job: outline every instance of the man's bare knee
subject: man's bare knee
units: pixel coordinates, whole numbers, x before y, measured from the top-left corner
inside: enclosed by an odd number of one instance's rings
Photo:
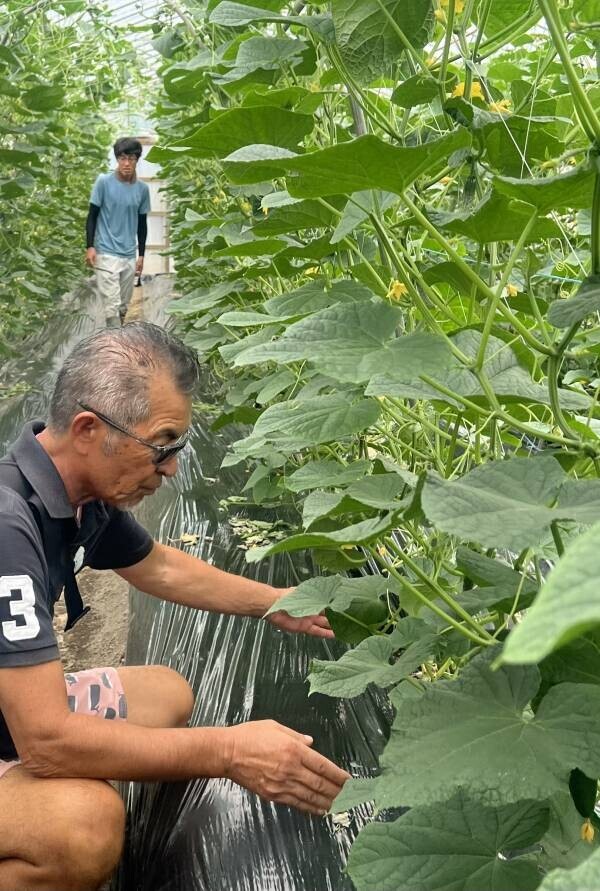
[[[175,670],[165,666],[155,666],[156,669],[164,673],[165,681],[169,688],[170,704],[173,710],[173,726],[182,727],[186,726],[191,716],[193,710],[195,698],[192,688],[184,677]]]
[[[187,681],[176,671],[166,666],[151,665],[149,666],[125,666],[119,669],[119,673],[127,701],[128,720],[139,725],[153,727],[185,727],[192,713],[194,702],[193,692]]]
[[[62,873],[62,883],[57,886],[63,891],[90,891],[99,887],[111,874],[119,861],[123,844],[125,820],[125,810],[120,796],[109,784],[102,781],[82,780],[80,792],[75,788],[71,790],[53,835],[53,843],[59,847],[56,851],[58,874]]]
[[[84,779],[59,779],[49,780],[34,778],[21,767],[16,767],[0,780],[0,809],[8,811],[13,801],[13,820],[3,825],[0,819],[0,891],[84,891],[95,891],[108,877],[118,863],[123,843],[125,816],[123,804],[117,792],[105,781]]]

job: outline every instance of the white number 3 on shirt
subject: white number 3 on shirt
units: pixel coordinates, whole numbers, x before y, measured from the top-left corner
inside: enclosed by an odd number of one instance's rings
[[[12,616],[20,616],[24,619],[24,623],[18,623],[14,621],[2,621],[2,631],[7,640],[12,642],[34,638],[38,635],[40,628],[39,622],[35,614],[35,598],[32,579],[26,575],[0,576],[0,597],[10,597],[10,612]]]

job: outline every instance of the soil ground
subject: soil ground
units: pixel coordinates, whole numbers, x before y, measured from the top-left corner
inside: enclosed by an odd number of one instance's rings
[[[91,607],[90,612],[71,630],[65,634],[66,610],[62,597],[56,605],[54,625],[65,671],[94,667],[117,666],[124,663],[128,625],[128,584],[113,571],[97,571],[86,568],[78,576],[78,582],[84,603]],[[134,293],[125,321],[143,319],[143,287],[134,288]]]

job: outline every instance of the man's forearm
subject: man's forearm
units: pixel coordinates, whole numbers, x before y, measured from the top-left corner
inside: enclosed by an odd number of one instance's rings
[[[88,214],[86,221],[86,247],[89,248],[94,246],[95,234],[98,216],[99,215],[100,207],[90,202]]]
[[[118,570],[119,574],[138,589],[162,599],[213,612],[261,617],[282,592],[269,585],[223,571],[178,549],[155,543],[154,549],[147,558],[134,566]]]
[[[145,253],[147,237],[147,218],[145,214],[139,214],[138,217],[137,236],[138,242],[138,253],[140,257],[144,257]]]
[[[19,752],[25,767],[37,777],[78,777],[123,780],[183,780],[202,776],[215,777],[227,775],[228,765],[230,728],[177,728],[169,729],[141,727],[125,721],[107,722],[91,716],[69,714],[60,732],[37,742],[32,751]]]

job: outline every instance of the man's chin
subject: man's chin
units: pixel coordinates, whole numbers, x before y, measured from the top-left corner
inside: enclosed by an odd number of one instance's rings
[[[144,498],[151,493],[144,491],[140,491],[140,492],[122,499],[119,499],[118,502],[114,502],[114,506],[122,510],[129,510],[139,505]]]

